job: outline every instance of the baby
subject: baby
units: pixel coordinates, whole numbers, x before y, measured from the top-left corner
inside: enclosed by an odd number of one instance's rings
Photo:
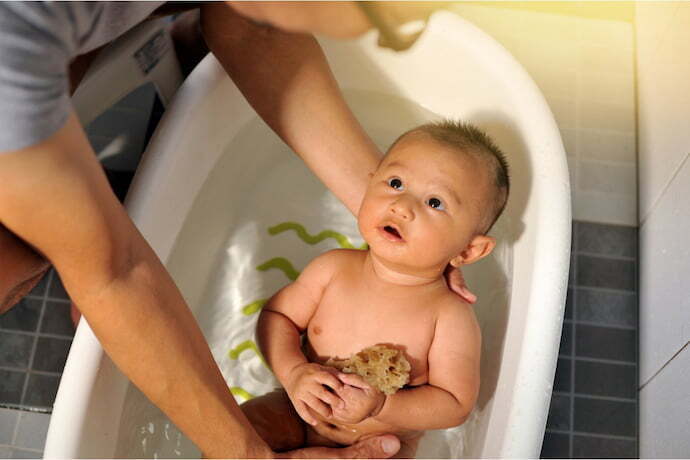
[[[359,231],[370,247],[367,251],[342,249],[328,251],[312,260],[296,281],[277,292],[265,306],[258,321],[257,334],[262,353],[284,388],[248,401],[241,408],[260,434],[274,449],[283,450],[306,446],[328,446],[349,445],[364,437],[385,433],[397,434],[401,441],[400,457],[413,457],[424,430],[454,427],[464,422],[475,404],[479,387],[481,334],[471,306],[448,288],[443,274],[448,264],[457,267],[475,262],[492,252],[496,241],[486,234],[505,207],[509,188],[507,165],[502,153],[485,134],[468,124],[446,121],[416,127],[396,140],[372,175],[358,215]],[[345,374],[325,364],[331,358],[345,358],[375,344],[388,344],[400,350],[411,364],[408,384],[392,395],[385,395],[356,374]]]

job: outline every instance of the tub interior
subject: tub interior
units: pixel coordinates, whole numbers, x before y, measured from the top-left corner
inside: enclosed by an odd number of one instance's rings
[[[249,120],[222,148],[223,152],[200,189],[179,233],[166,265],[193,311],[229,386],[234,389],[239,403],[249,394],[259,395],[279,385],[249,345],[259,313],[251,305],[270,296],[291,280],[280,268],[256,269],[275,258],[286,260],[298,271],[317,255],[328,249],[342,247],[333,237],[314,244],[305,243],[294,229],[299,225],[312,236],[326,230],[336,231],[356,248],[364,243],[358,232],[355,219],[347,210],[259,118]],[[512,270],[511,245],[507,236],[510,217],[501,218],[492,232],[499,242],[493,255],[465,270],[469,284],[479,297],[475,310],[484,331],[483,388],[491,388],[491,369],[500,357],[501,328],[505,328],[505,318],[508,307],[510,274]],[[164,415],[144,398],[135,387],[129,386],[121,421],[116,457],[193,457],[199,454],[192,443],[184,437]],[[344,93],[348,103],[382,151],[405,129],[440,117],[412,101],[372,91],[345,89]],[[458,457],[466,453],[462,435],[466,429],[482,430],[483,413],[490,409],[490,397],[484,391],[474,417],[460,429],[429,433],[419,452],[420,458]],[[272,236],[268,230],[281,225],[285,230]],[[471,437],[476,443],[479,433]]]

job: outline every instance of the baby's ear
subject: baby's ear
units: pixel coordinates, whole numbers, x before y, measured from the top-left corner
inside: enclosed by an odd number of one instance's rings
[[[496,240],[492,237],[485,235],[478,235],[473,238],[465,249],[457,256],[450,261],[450,264],[455,267],[460,267],[461,265],[465,265],[473,263],[483,258],[491,253],[496,244]]]

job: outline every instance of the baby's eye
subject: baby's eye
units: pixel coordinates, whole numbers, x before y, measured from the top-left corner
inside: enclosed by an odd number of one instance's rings
[[[441,200],[435,197],[433,197],[427,200],[427,204],[431,207],[435,209],[441,210],[445,210],[445,206]]]
[[[404,187],[402,181],[398,178],[392,178],[388,180],[388,185],[393,188],[397,190],[404,190]]]

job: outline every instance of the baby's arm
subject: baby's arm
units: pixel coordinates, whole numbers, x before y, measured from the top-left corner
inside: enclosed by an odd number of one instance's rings
[[[387,398],[379,414],[373,418],[398,430],[422,430],[446,428],[456,426],[464,422],[471,411],[478,396],[479,384],[481,337],[480,330],[471,307],[454,299],[442,308],[437,319],[434,337],[428,356],[429,374],[428,384],[413,388],[403,389]]]
[[[300,336],[306,329],[317,308],[326,287],[335,273],[341,256],[338,251],[330,251],[314,259],[302,272],[296,281],[283,288],[270,299],[264,307],[258,321],[257,336],[260,348],[266,360],[278,379],[286,390],[299,415],[308,423],[315,424],[316,420],[310,409],[325,417],[331,416],[331,407],[342,404],[340,398],[322,386],[325,385],[335,390],[340,389],[343,385],[335,376],[336,370],[314,363],[309,363],[301,349]]]

